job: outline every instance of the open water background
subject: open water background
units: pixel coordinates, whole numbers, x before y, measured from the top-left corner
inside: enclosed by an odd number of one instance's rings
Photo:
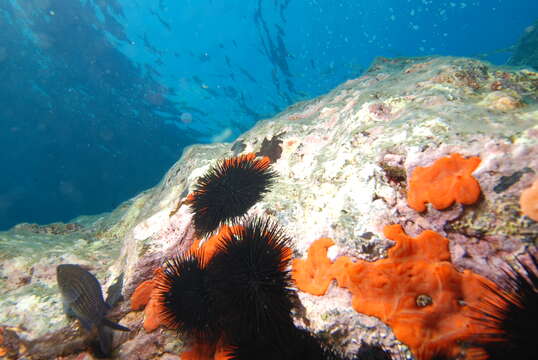
[[[45,223],[70,220],[78,215],[108,211],[137,193],[156,184],[181,154],[184,147],[196,143],[231,141],[261,119],[271,117],[293,103],[323,94],[348,79],[358,77],[378,55],[388,57],[438,55],[478,57],[497,64],[505,64],[511,56],[510,49],[538,18],[538,2],[534,0],[445,1],[441,0],[133,0],[0,0],[0,228],[4,230],[20,222]]]

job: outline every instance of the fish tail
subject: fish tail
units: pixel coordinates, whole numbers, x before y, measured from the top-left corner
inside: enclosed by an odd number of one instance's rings
[[[101,322],[101,326],[105,326],[116,330],[123,331],[131,331],[130,329],[112,321],[106,318],[103,318]]]
[[[112,352],[112,331],[103,324],[102,324],[97,327],[97,328],[99,343],[101,351],[103,356],[109,356]]]

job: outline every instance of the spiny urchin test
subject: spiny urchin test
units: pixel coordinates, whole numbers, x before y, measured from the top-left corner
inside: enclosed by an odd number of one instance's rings
[[[291,259],[291,240],[278,225],[268,220],[257,218],[249,218],[233,232],[223,234],[216,253],[207,266],[208,276],[212,285],[210,290],[216,301],[217,312],[221,314],[222,327],[226,330],[228,339],[232,338],[241,341],[252,341],[255,337],[262,336],[267,338],[280,333],[283,329],[293,325],[290,314],[293,307],[293,297],[295,293],[292,289],[291,276],[289,270]]]
[[[162,274],[157,277],[156,285],[157,289],[156,296],[161,305],[162,311],[159,315],[163,322],[171,328],[177,329],[180,333],[192,335],[197,341],[207,342],[215,340],[218,336],[217,321],[207,282],[207,276],[204,266],[204,256],[202,252],[189,253],[174,257],[166,262]]]
[[[538,332],[538,259],[536,253],[530,253],[528,264],[520,256],[514,264],[509,264],[504,270],[504,281],[499,289],[485,285],[490,291],[490,295],[476,311],[479,315],[474,318],[486,330],[470,341],[482,351],[476,352],[472,359],[506,360],[510,359],[525,360],[538,359],[538,348],[535,337]]]
[[[189,199],[190,207],[193,214],[193,221],[197,236],[201,237],[209,234],[216,230],[220,225],[233,222],[245,215],[249,208],[259,201],[268,190],[277,175],[270,168],[270,161],[266,157],[258,159],[253,152],[242,156],[225,159],[220,161],[198,180]]]

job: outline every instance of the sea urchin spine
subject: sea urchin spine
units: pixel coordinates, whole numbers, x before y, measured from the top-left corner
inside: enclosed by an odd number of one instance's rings
[[[525,360],[538,359],[538,346],[535,338],[538,331],[538,261],[536,252],[529,255],[531,265],[526,265],[522,258],[518,258],[515,265],[510,265],[504,270],[505,278],[501,289],[495,289],[485,285],[491,290],[490,295],[479,308],[475,309],[478,314],[475,318],[480,326],[485,329],[484,333],[478,335],[470,341],[483,351],[474,352],[473,359],[505,360],[510,359]]]
[[[270,221],[257,218],[250,218],[233,232],[223,234],[216,253],[206,267],[211,287],[212,299],[219,299],[216,303],[217,311],[221,316],[222,328],[226,330],[225,337],[233,343],[240,343],[261,336],[276,340],[281,330],[292,326],[291,311],[295,294],[291,286],[291,278],[289,270],[291,258],[290,240],[279,226]]]
[[[156,279],[156,296],[162,310],[159,315],[164,324],[182,333],[189,334],[199,341],[212,342],[218,337],[217,321],[208,289],[207,278],[204,263],[203,253],[198,252],[174,257],[165,264],[163,272]]]
[[[213,232],[221,225],[232,222],[245,215],[249,208],[261,199],[264,193],[268,191],[276,176],[275,172],[269,169],[270,161],[267,157],[258,159],[254,153],[250,153],[240,156],[222,160],[199,179],[189,200],[190,206],[193,213],[193,221],[197,236],[204,236]]]

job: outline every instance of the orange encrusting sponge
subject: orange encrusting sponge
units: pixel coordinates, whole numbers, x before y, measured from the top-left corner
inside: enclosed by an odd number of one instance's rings
[[[522,191],[520,198],[520,206],[523,214],[535,221],[538,221],[538,178],[532,185],[532,186]]]
[[[421,212],[426,210],[425,202],[430,202],[435,209],[440,210],[447,208],[452,205],[454,201],[468,205],[475,203],[478,199],[480,195],[480,186],[476,179],[471,175],[481,161],[479,157],[471,157],[467,159],[463,158],[460,154],[455,153],[447,157],[440,158],[432,165],[428,167],[419,167],[415,168],[409,181],[407,197],[408,205],[415,210]]]
[[[227,360],[232,358],[228,355],[230,351],[225,347],[221,346],[220,341],[216,346],[213,344],[209,344],[197,343],[189,350],[181,353],[181,360]]]
[[[308,251],[308,257],[306,260],[300,259],[294,259],[292,262],[292,276],[298,288],[311,294],[320,296],[325,294],[331,282],[334,278],[334,268],[331,261],[327,257],[327,249],[335,243],[329,238],[320,238],[312,244]]]
[[[131,297],[131,309],[136,311],[144,309],[144,321],[143,326],[146,332],[151,332],[158,328],[162,324],[159,314],[162,313],[154,291],[157,279],[162,273],[162,268],[157,268],[154,272],[154,276],[153,278],[142,283],[137,287]]]
[[[488,292],[484,284],[496,288],[492,282],[467,270],[462,273],[457,271],[449,261],[448,240],[433,231],[425,231],[416,238],[407,237],[400,225],[389,225],[384,228],[385,237],[397,242],[388,252],[388,258],[372,262],[360,261],[344,256],[340,257],[333,263],[326,257],[327,249],[334,244],[330,239],[322,238],[313,243],[306,259],[294,259],[292,275],[298,289],[312,294],[323,295],[333,279],[337,280],[338,286],[348,289],[352,294],[352,306],[358,312],[377,317],[389,325],[398,339],[408,345],[417,357],[422,360],[428,359],[441,348],[447,355],[454,355],[458,353],[457,341],[484,330],[471,321],[471,311],[470,306],[477,305]]]

